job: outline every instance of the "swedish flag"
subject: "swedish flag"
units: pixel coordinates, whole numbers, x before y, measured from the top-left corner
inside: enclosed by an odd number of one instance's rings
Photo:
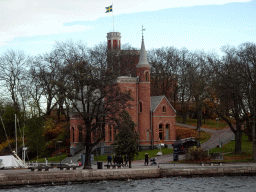
[[[104,7],[106,8],[106,12],[104,13],[112,12],[112,5],[108,7]]]

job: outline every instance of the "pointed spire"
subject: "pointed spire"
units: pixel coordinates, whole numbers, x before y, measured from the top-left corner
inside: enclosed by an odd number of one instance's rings
[[[138,68],[143,67],[151,67],[151,66],[148,62],[147,58],[147,54],[145,48],[144,41],[143,32],[145,29],[144,30],[142,25],[142,40],[140,54],[139,62],[136,67]]]

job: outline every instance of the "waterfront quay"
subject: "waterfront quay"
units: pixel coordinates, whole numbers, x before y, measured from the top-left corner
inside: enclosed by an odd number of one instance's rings
[[[51,169],[48,171],[32,171],[28,169],[10,170],[0,170],[0,188],[3,188],[9,186],[25,185],[56,184],[61,184],[76,183],[88,181],[111,180],[118,180],[141,179],[149,178],[172,177],[182,176],[183,177],[196,177],[219,176],[247,176],[251,176],[256,175],[256,164],[252,163],[228,163],[220,165],[207,165],[203,166],[198,164],[160,164],[157,166],[144,166],[143,163],[135,163],[133,168],[110,169],[98,169],[94,164],[91,170],[86,170],[81,167],[76,170],[60,170],[56,168]]]

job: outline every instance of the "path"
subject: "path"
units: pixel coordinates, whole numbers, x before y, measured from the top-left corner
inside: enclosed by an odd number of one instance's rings
[[[216,148],[220,143],[226,144],[227,143],[234,139],[234,134],[230,129],[216,130],[204,128],[201,128],[201,130],[211,134],[211,138],[207,141],[201,145],[204,150]],[[198,129],[194,126],[188,125],[179,123],[176,123],[176,125],[193,129]]]
[[[220,143],[225,144],[229,142],[233,139],[234,139],[234,134],[230,129],[216,130],[204,128],[201,128],[201,130],[211,134],[211,138],[200,146],[204,149],[204,150],[216,148]],[[157,156],[157,163],[164,163],[168,162],[173,161],[173,154],[166,154],[168,155]],[[69,157],[62,161],[62,163],[70,163],[71,159],[73,163],[77,162],[78,161],[76,160],[81,158],[81,152],[79,152],[79,153],[72,157]],[[195,129],[197,128],[194,126],[188,125],[186,124],[176,123],[176,125],[188,128]],[[179,160],[185,159],[185,155],[179,155]],[[138,160],[140,161],[135,161],[142,164],[144,163],[144,160]]]
[[[209,129],[205,128],[201,128],[201,130],[211,134],[211,138],[200,146],[204,149],[204,150],[216,148],[219,144],[221,141],[223,145],[229,142],[233,139],[234,139],[234,134],[230,129],[216,130]],[[169,163],[167,162],[173,161],[173,154],[166,154],[168,155],[158,156],[157,159],[157,163]],[[195,126],[187,125],[186,124],[176,123],[176,125],[184,127],[193,129],[197,129]],[[185,159],[185,155],[179,155],[179,160]]]

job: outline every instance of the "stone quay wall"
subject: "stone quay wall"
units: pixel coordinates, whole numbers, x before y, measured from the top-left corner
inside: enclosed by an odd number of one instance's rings
[[[203,166],[199,167],[189,167],[183,168],[179,167],[175,168],[174,167],[170,168],[160,168],[161,177],[173,177],[177,176],[192,177],[202,177],[211,176],[209,177],[216,176],[246,176],[244,175],[251,176],[255,176],[256,174],[256,166]]]
[[[186,177],[215,176],[219,176],[252,175],[256,175],[256,166],[204,166],[191,167],[193,166],[185,167],[173,167],[175,166],[165,168],[160,166],[155,168],[128,169],[111,169],[89,170],[66,170],[62,171],[56,170],[31,172],[26,170],[27,171],[13,171],[4,173],[0,171],[0,189],[7,186],[26,185],[49,184],[65,184],[69,182],[97,181],[98,180],[111,180],[134,179],[154,178],[163,177],[169,177],[182,176]]]
[[[110,180],[133,179],[152,178],[161,176],[159,168],[153,168],[151,169],[115,169],[103,170],[105,169],[97,170],[79,170],[49,171],[24,172],[14,173],[8,173],[6,174],[0,173],[0,189],[2,185],[3,186],[25,185],[40,184],[58,184],[62,183],[64,184],[70,182],[94,181],[101,180]]]

